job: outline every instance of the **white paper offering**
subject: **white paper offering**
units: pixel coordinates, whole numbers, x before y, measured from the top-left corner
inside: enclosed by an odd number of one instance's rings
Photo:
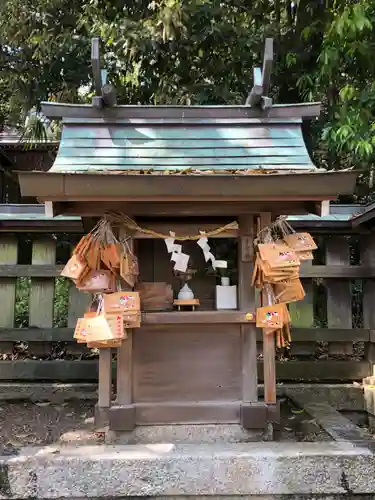
[[[179,253],[175,252],[173,252],[171,256],[171,259],[170,260],[174,262],[176,262],[176,261],[178,257]]]
[[[174,244],[172,247],[172,252],[181,253],[182,251],[182,245],[180,244]]]
[[[182,253],[176,253],[176,256],[174,270],[176,271],[185,272],[187,271],[188,263],[190,256],[186,254]]]
[[[204,252],[205,263],[206,262],[207,262],[211,260],[213,262],[215,261],[215,257],[214,256],[211,252],[207,251],[209,252]]]
[[[175,238],[175,233],[171,232],[170,233],[170,237],[164,240],[167,248],[168,253],[170,253],[174,250],[173,249]]]
[[[207,244],[203,246],[202,249],[203,253],[209,253],[211,248],[208,244]]]
[[[215,260],[214,262],[215,268],[221,268],[226,269],[227,267],[227,261],[221,260]]]
[[[202,236],[197,242],[198,246],[199,246],[203,249],[208,246],[208,238],[206,236]]]

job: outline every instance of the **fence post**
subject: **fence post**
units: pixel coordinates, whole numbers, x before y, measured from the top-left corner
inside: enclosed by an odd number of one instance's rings
[[[69,291],[68,310],[68,320],[67,324],[69,328],[75,328],[76,324],[78,318],[82,317],[87,310],[91,300],[92,294],[88,293],[81,292],[76,286],[73,282],[71,282]]]
[[[371,330],[370,335],[370,342],[366,344],[366,348],[365,353],[366,359],[369,363],[369,375],[375,375],[375,326],[375,279],[369,279],[364,279],[363,286],[363,327]],[[361,264],[375,267],[375,234],[371,234],[365,237],[363,235],[360,242],[361,246]]]
[[[298,328],[314,328],[314,292],[312,279],[303,279],[302,283],[305,293],[305,297],[302,301],[290,303],[289,308],[291,318],[292,332],[291,354],[296,355],[309,356],[315,353],[315,345],[310,342],[293,342],[293,327]],[[303,261],[300,268],[307,267],[312,265],[312,261]]]
[[[344,279],[326,279],[327,301],[327,316],[328,328],[339,328],[347,330],[352,329],[352,303],[351,284],[350,280]],[[336,236],[327,239],[326,246],[326,265],[345,266],[350,265],[350,250],[348,238]],[[349,341],[346,343],[343,342],[339,343],[334,342],[330,343],[328,348],[330,354],[349,355],[353,353],[353,343],[351,337],[351,332],[349,332]]]
[[[53,326],[54,293],[55,285],[55,278],[32,278],[31,281],[29,315],[29,327],[49,328]],[[56,244],[54,239],[46,237],[33,241],[32,252],[32,265],[56,265]]]
[[[14,328],[15,314],[16,290],[17,278],[0,278],[0,302],[1,306],[0,327],[7,328]],[[0,236],[0,265],[16,265],[18,258],[18,242],[16,238],[8,235],[4,236]],[[4,354],[8,352],[12,352],[13,343],[3,342],[1,344],[1,353]]]

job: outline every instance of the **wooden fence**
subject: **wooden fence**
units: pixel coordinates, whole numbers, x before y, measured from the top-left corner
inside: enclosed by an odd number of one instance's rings
[[[97,354],[74,342],[72,338],[75,321],[86,308],[89,300],[88,295],[78,292],[74,286],[58,276],[70,252],[70,244],[76,242],[79,235],[62,235],[37,232],[27,236],[23,233],[10,233],[3,230],[0,235],[0,381],[53,381],[57,382],[96,381],[98,372]],[[375,234],[344,234],[331,230],[331,235],[313,234],[319,241],[319,250],[314,261],[303,266],[302,274],[306,297],[304,301],[290,306],[293,323],[291,349],[278,353],[277,372],[278,381],[305,381],[326,382],[360,380],[372,373],[372,366],[375,360]],[[262,380],[261,342],[259,342],[259,380]]]

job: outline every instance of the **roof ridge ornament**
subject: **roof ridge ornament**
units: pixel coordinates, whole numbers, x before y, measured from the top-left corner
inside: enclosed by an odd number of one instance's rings
[[[272,107],[272,99],[268,95],[270,84],[274,53],[273,52],[273,38],[266,38],[263,59],[263,68],[255,67],[253,70],[253,86],[246,100],[245,105],[255,108],[258,107],[265,111]]]
[[[111,84],[107,83],[107,70],[101,68],[100,61],[100,37],[93,37],[91,44],[91,61],[93,76],[95,95],[92,99],[92,106],[99,109],[106,107],[114,107],[117,103],[115,87]]]

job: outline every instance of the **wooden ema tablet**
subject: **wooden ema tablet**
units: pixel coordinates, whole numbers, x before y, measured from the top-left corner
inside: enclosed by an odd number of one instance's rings
[[[120,264],[120,275],[129,286],[133,288],[138,281],[139,271],[139,266],[137,257],[135,255],[128,253],[121,255]]]
[[[139,328],[141,325],[141,316],[139,312],[131,311],[130,311],[126,313],[122,313],[123,320],[124,324],[124,327],[130,329],[135,328]]]
[[[302,285],[300,279],[296,279],[291,281],[286,282],[274,283],[274,290],[277,302],[282,303],[297,302],[295,301],[303,300],[305,296],[305,293]]]
[[[259,328],[274,330],[281,329],[283,326],[285,321],[284,317],[285,313],[285,309],[283,304],[276,304],[257,308],[256,315],[256,326]]]
[[[106,291],[113,292],[115,291],[115,277],[110,271],[104,270],[93,270],[82,280],[77,283],[77,288],[83,291],[98,292],[102,292]]]
[[[299,251],[295,250],[295,252],[300,261],[313,260],[314,257],[312,251]]]
[[[284,243],[282,244],[278,243],[278,244],[271,243],[269,244],[259,244],[258,249],[262,260],[267,262],[271,268],[279,268],[294,267],[299,265],[299,261],[297,256],[295,252],[289,246]]]
[[[103,297],[103,309],[106,314],[109,313],[129,312],[131,311],[140,312],[140,304],[139,293],[137,292],[120,291],[110,294],[105,294]]]
[[[74,254],[69,260],[62,271],[61,276],[67,277],[73,280],[78,280],[85,272],[88,268],[84,260],[78,257],[78,256]]]
[[[123,318],[122,314],[108,314],[104,315],[97,315],[94,317],[79,318],[75,329],[74,338],[83,341],[87,343],[107,341],[107,340],[124,339],[125,335]]]
[[[311,251],[317,249],[317,246],[312,237],[309,233],[299,233],[295,232],[297,233],[292,233],[284,236],[284,240],[289,247],[297,251]]]

